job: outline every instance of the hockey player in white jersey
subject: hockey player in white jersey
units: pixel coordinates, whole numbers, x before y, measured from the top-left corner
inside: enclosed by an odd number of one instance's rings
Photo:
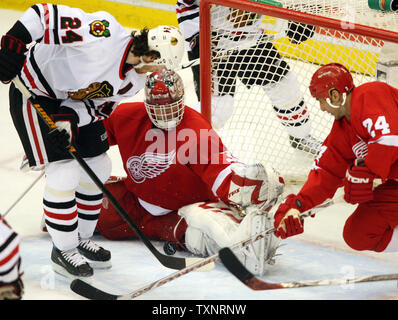
[[[24,291],[24,286],[22,281],[20,268],[21,264],[21,259],[19,249],[20,239],[17,233],[9,226],[0,214],[0,300],[18,300],[22,298]]]
[[[319,151],[321,142],[311,136],[311,126],[310,115],[300,89],[296,76],[288,64],[281,56],[275,47],[260,30],[263,16],[227,7],[218,6],[212,9],[211,17],[212,29],[211,42],[216,48],[215,52],[233,49],[231,53],[221,60],[214,56],[213,63],[218,64],[213,75],[214,91],[212,98],[212,123],[215,128],[222,128],[232,115],[237,78],[249,89],[253,86],[261,86],[271,101],[274,112],[288,133],[289,141],[292,147],[316,155]],[[177,0],[176,12],[180,29],[184,36],[189,60],[199,59],[199,8],[200,0]],[[300,43],[311,37],[314,31],[314,27],[290,22],[287,26],[286,34],[292,43]],[[200,101],[200,80],[199,65],[192,67],[197,96]]]
[[[164,67],[174,68],[180,63],[184,49],[182,36],[176,27],[162,26],[149,30],[145,28],[130,34],[107,12],[86,13],[79,9],[44,3],[31,6],[2,38],[0,54],[0,81],[10,81],[17,75],[27,88],[37,96],[37,101],[60,129],[50,131],[39,117],[30,103],[12,83],[10,87],[10,112],[31,167],[45,165],[46,181],[43,201],[45,222],[54,244],[51,256],[55,270],[66,275],[90,277],[93,273],[93,267],[110,268],[111,253],[90,240],[96,227],[102,200],[102,193],[67,151],[71,142],[102,182],[107,180],[111,171],[111,162],[106,153],[109,147],[107,137],[101,120],[108,117],[121,100],[133,96],[144,87],[147,72],[152,72]]]

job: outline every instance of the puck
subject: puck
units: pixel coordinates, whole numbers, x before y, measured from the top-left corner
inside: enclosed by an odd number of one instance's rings
[[[164,250],[164,252],[168,255],[173,255],[175,254],[177,250],[176,248],[176,244],[174,242],[168,241],[164,244],[163,248]]]

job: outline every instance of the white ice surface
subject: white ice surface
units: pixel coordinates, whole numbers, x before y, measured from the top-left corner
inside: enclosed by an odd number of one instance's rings
[[[321,211],[315,219],[308,219],[305,223],[305,233],[293,239],[284,241],[275,264],[264,278],[272,282],[310,280],[392,273],[397,273],[398,254],[378,254],[367,252],[355,252],[346,246],[341,235],[345,220],[353,210],[354,206],[340,203]],[[295,289],[264,291],[253,291],[245,287],[230,274],[221,264],[217,263],[216,268],[209,272],[192,272],[136,298],[143,300],[308,300],[351,300],[398,299],[397,281],[389,281],[342,286],[331,286]],[[50,264],[51,242],[49,235],[39,230],[42,211],[42,194],[44,183],[44,178],[7,214],[7,221],[22,236],[21,251],[23,263],[25,290],[24,300],[78,300],[83,299],[69,289],[70,281],[53,273]],[[99,236],[95,236],[98,243],[111,250],[113,267],[109,270],[96,272],[94,283],[101,288],[117,294],[130,292],[174,272],[162,266],[139,240],[131,241],[109,241]],[[0,156],[0,212],[5,212],[8,208],[37,176],[37,172],[23,173],[18,170],[23,151],[8,111],[8,86],[0,83],[0,145],[2,149]],[[0,34],[4,34],[20,16],[20,12],[8,10],[0,10]],[[196,103],[190,70],[181,72],[187,87],[188,104]],[[123,174],[116,147],[108,152],[114,161],[113,174]],[[162,251],[161,242],[154,242],[157,248]],[[140,99],[141,94],[134,99]]]

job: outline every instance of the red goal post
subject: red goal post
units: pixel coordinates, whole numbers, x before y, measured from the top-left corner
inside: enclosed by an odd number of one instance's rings
[[[362,16],[362,10],[370,17],[368,25],[352,22],[336,17],[319,14],[325,1],[311,0],[302,0],[304,10],[300,11],[294,8],[287,8],[246,0],[200,0],[200,25],[201,111],[207,119],[212,120],[212,97],[215,85],[223,76],[223,72],[217,69],[219,65],[214,57],[223,50],[214,46],[214,35],[217,28],[213,26],[212,15],[218,7],[236,9],[273,19],[273,24],[292,22],[314,26],[314,37],[305,43],[290,45],[286,36],[280,36],[274,44],[282,58],[288,61],[291,70],[296,74],[303,96],[303,100],[308,107],[306,112],[312,117],[313,135],[322,142],[330,130],[333,119],[321,113],[315,100],[310,97],[308,90],[308,82],[314,70],[321,65],[332,62],[344,63],[355,75],[356,85],[375,79],[375,66],[380,58],[381,50],[386,43],[398,44],[398,21],[396,13],[391,13],[396,20],[391,25],[395,31],[374,27],[373,15],[376,11],[363,7],[359,8],[357,3],[365,0],[355,0],[354,17]],[[233,94],[233,114],[220,128],[216,128],[226,145],[235,156],[246,162],[262,162],[274,166],[289,181],[304,181],[316,154],[303,152],[299,154],[291,148],[291,140],[286,144],[287,136],[283,129],[289,130],[285,122],[281,125],[260,123],[261,118],[279,118],[283,123],[284,117],[280,114],[275,117],[270,109],[281,110],[273,102],[263,102],[268,99],[262,90],[257,88],[255,94],[251,92],[255,86],[242,85],[243,80],[236,84],[239,88]],[[353,1],[331,0],[331,4],[325,12],[336,11],[336,1],[343,3]],[[225,49],[223,54],[232,55],[248,47],[244,46],[238,50]],[[252,105],[240,115],[236,114],[242,106]],[[246,120],[247,113],[256,110],[250,120]],[[251,144],[248,137],[259,138]],[[261,136],[267,129],[270,133]],[[384,20],[384,12],[379,14]],[[264,140],[270,140],[267,145]],[[233,35],[239,34],[233,31]],[[387,16],[387,21],[391,19]]]

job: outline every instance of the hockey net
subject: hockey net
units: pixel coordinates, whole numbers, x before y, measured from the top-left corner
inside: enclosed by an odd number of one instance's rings
[[[260,162],[276,168],[288,182],[304,182],[315,158],[319,153],[319,143],[323,141],[330,131],[333,121],[330,115],[320,110],[318,102],[310,96],[308,88],[312,75],[320,65],[335,62],[343,64],[352,72],[356,85],[375,80],[377,63],[381,58],[383,48],[393,48],[398,42],[398,13],[377,11],[369,8],[366,0],[282,0],[272,5],[246,0],[202,0],[200,5],[201,29],[200,43],[201,67],[201,112],[208,117],[230,151],[242,161],[247,163]]]

